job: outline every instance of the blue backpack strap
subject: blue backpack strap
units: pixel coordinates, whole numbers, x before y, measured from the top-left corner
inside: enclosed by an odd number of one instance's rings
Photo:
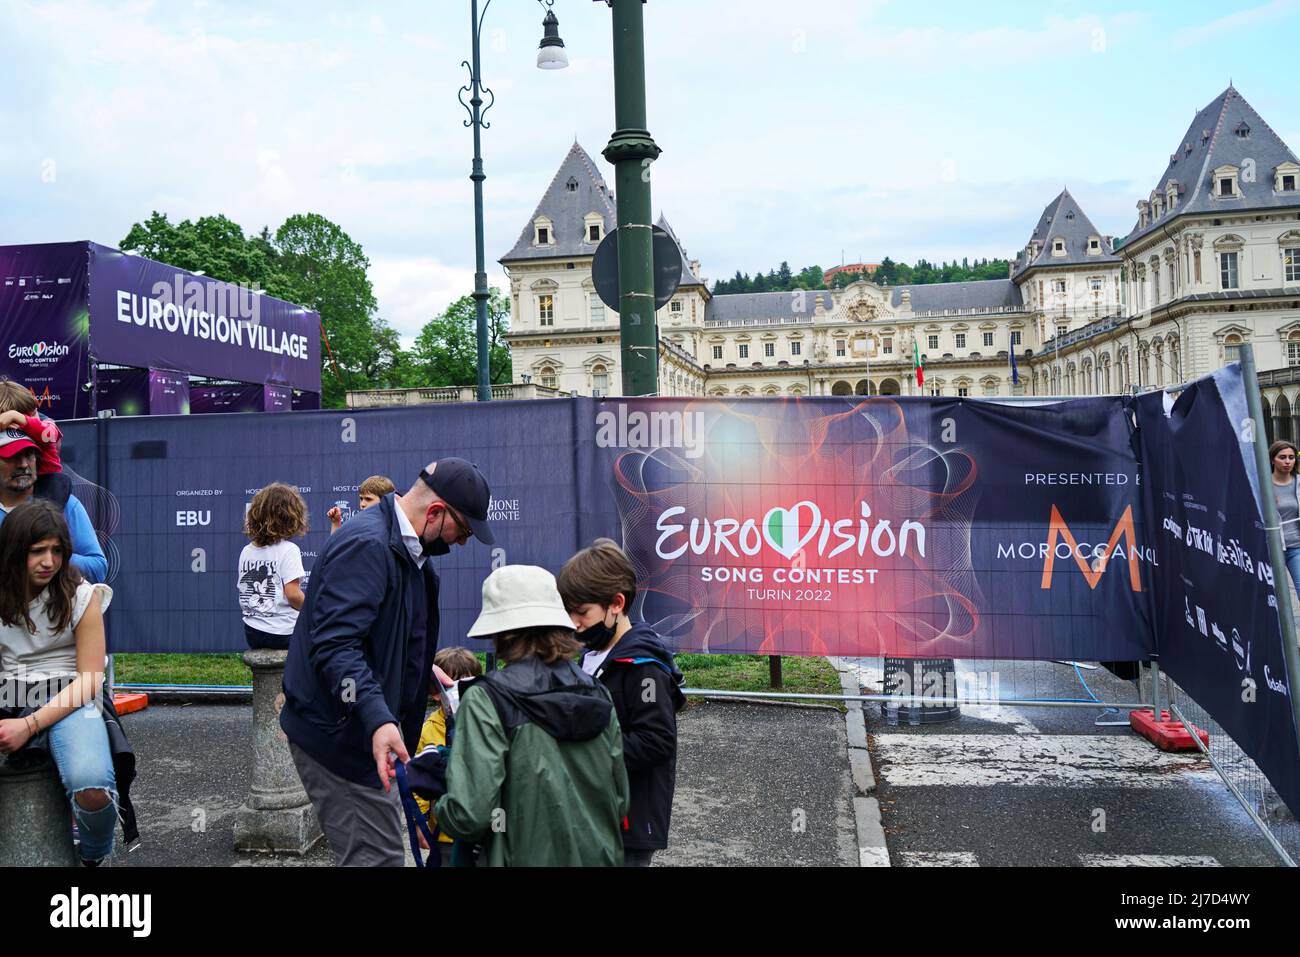
[[[417,867],[441,867],[441,856],[438,849],[436,831],[431,831],[425,818],[410,789],[404,764],[399,759],[395,764],[397,783],[406,820],[410,845]],[[416,830],[423,834],[430,849],[428,861],[422,859]]]

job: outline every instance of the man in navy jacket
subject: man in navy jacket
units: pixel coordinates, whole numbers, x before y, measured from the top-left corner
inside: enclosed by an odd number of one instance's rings
[[[486,521],[490,495],[488,484],[473,464],[448,457],[430,464],[406,495],[389,494],[344,525],[328,542],[314,569],[290,644],[284,678],[285,703],[280,718],[296,767],[339,865],[404,865],[404,828],[397,790],[390,783],[393,759],[407,761],[419,741],[438,630],[438,579],[426,557],[448,553],[452,544],[464,545],[472,535],[489,545],[494,541]]]

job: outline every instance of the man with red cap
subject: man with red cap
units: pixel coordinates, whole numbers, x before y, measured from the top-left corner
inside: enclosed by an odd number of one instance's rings
[[[37,478],[38,447],[21,429],[7,428],[0,432],[0,524],[13,509],[32,500]],[[87,580],[93,583],[103,581],[107,574],[108,564],[86,510],[76,497],[70,495],[62,508],[69,528],[73,553],[70,560]]]

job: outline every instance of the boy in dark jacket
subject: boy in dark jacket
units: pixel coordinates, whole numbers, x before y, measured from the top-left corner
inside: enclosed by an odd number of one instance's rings
[[[677,743],[676,714],[684,705],[683,676],[664,642],[648,625],[634,625],[627,615],[637,591],[634,569],[623,550],[611,539],[599,539],[565,563],[558,578],[559,591],[585,649],[582,669],[600,680],[610,692],[623,734],[623,751],[630,791],[630,809],[624,824],[623,838],[625,866],[649,866],[654,852],[666,848],[674,790]]]

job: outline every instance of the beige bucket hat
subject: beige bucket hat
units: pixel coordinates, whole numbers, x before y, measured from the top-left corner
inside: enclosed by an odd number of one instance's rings
[[[556,627],[572,629],[573,624],[565,608],[552,574],[544,568],[530,565],[505,565],[493,571],[482,585],[482,610],[466,637],[481,637],[533,627]]]

